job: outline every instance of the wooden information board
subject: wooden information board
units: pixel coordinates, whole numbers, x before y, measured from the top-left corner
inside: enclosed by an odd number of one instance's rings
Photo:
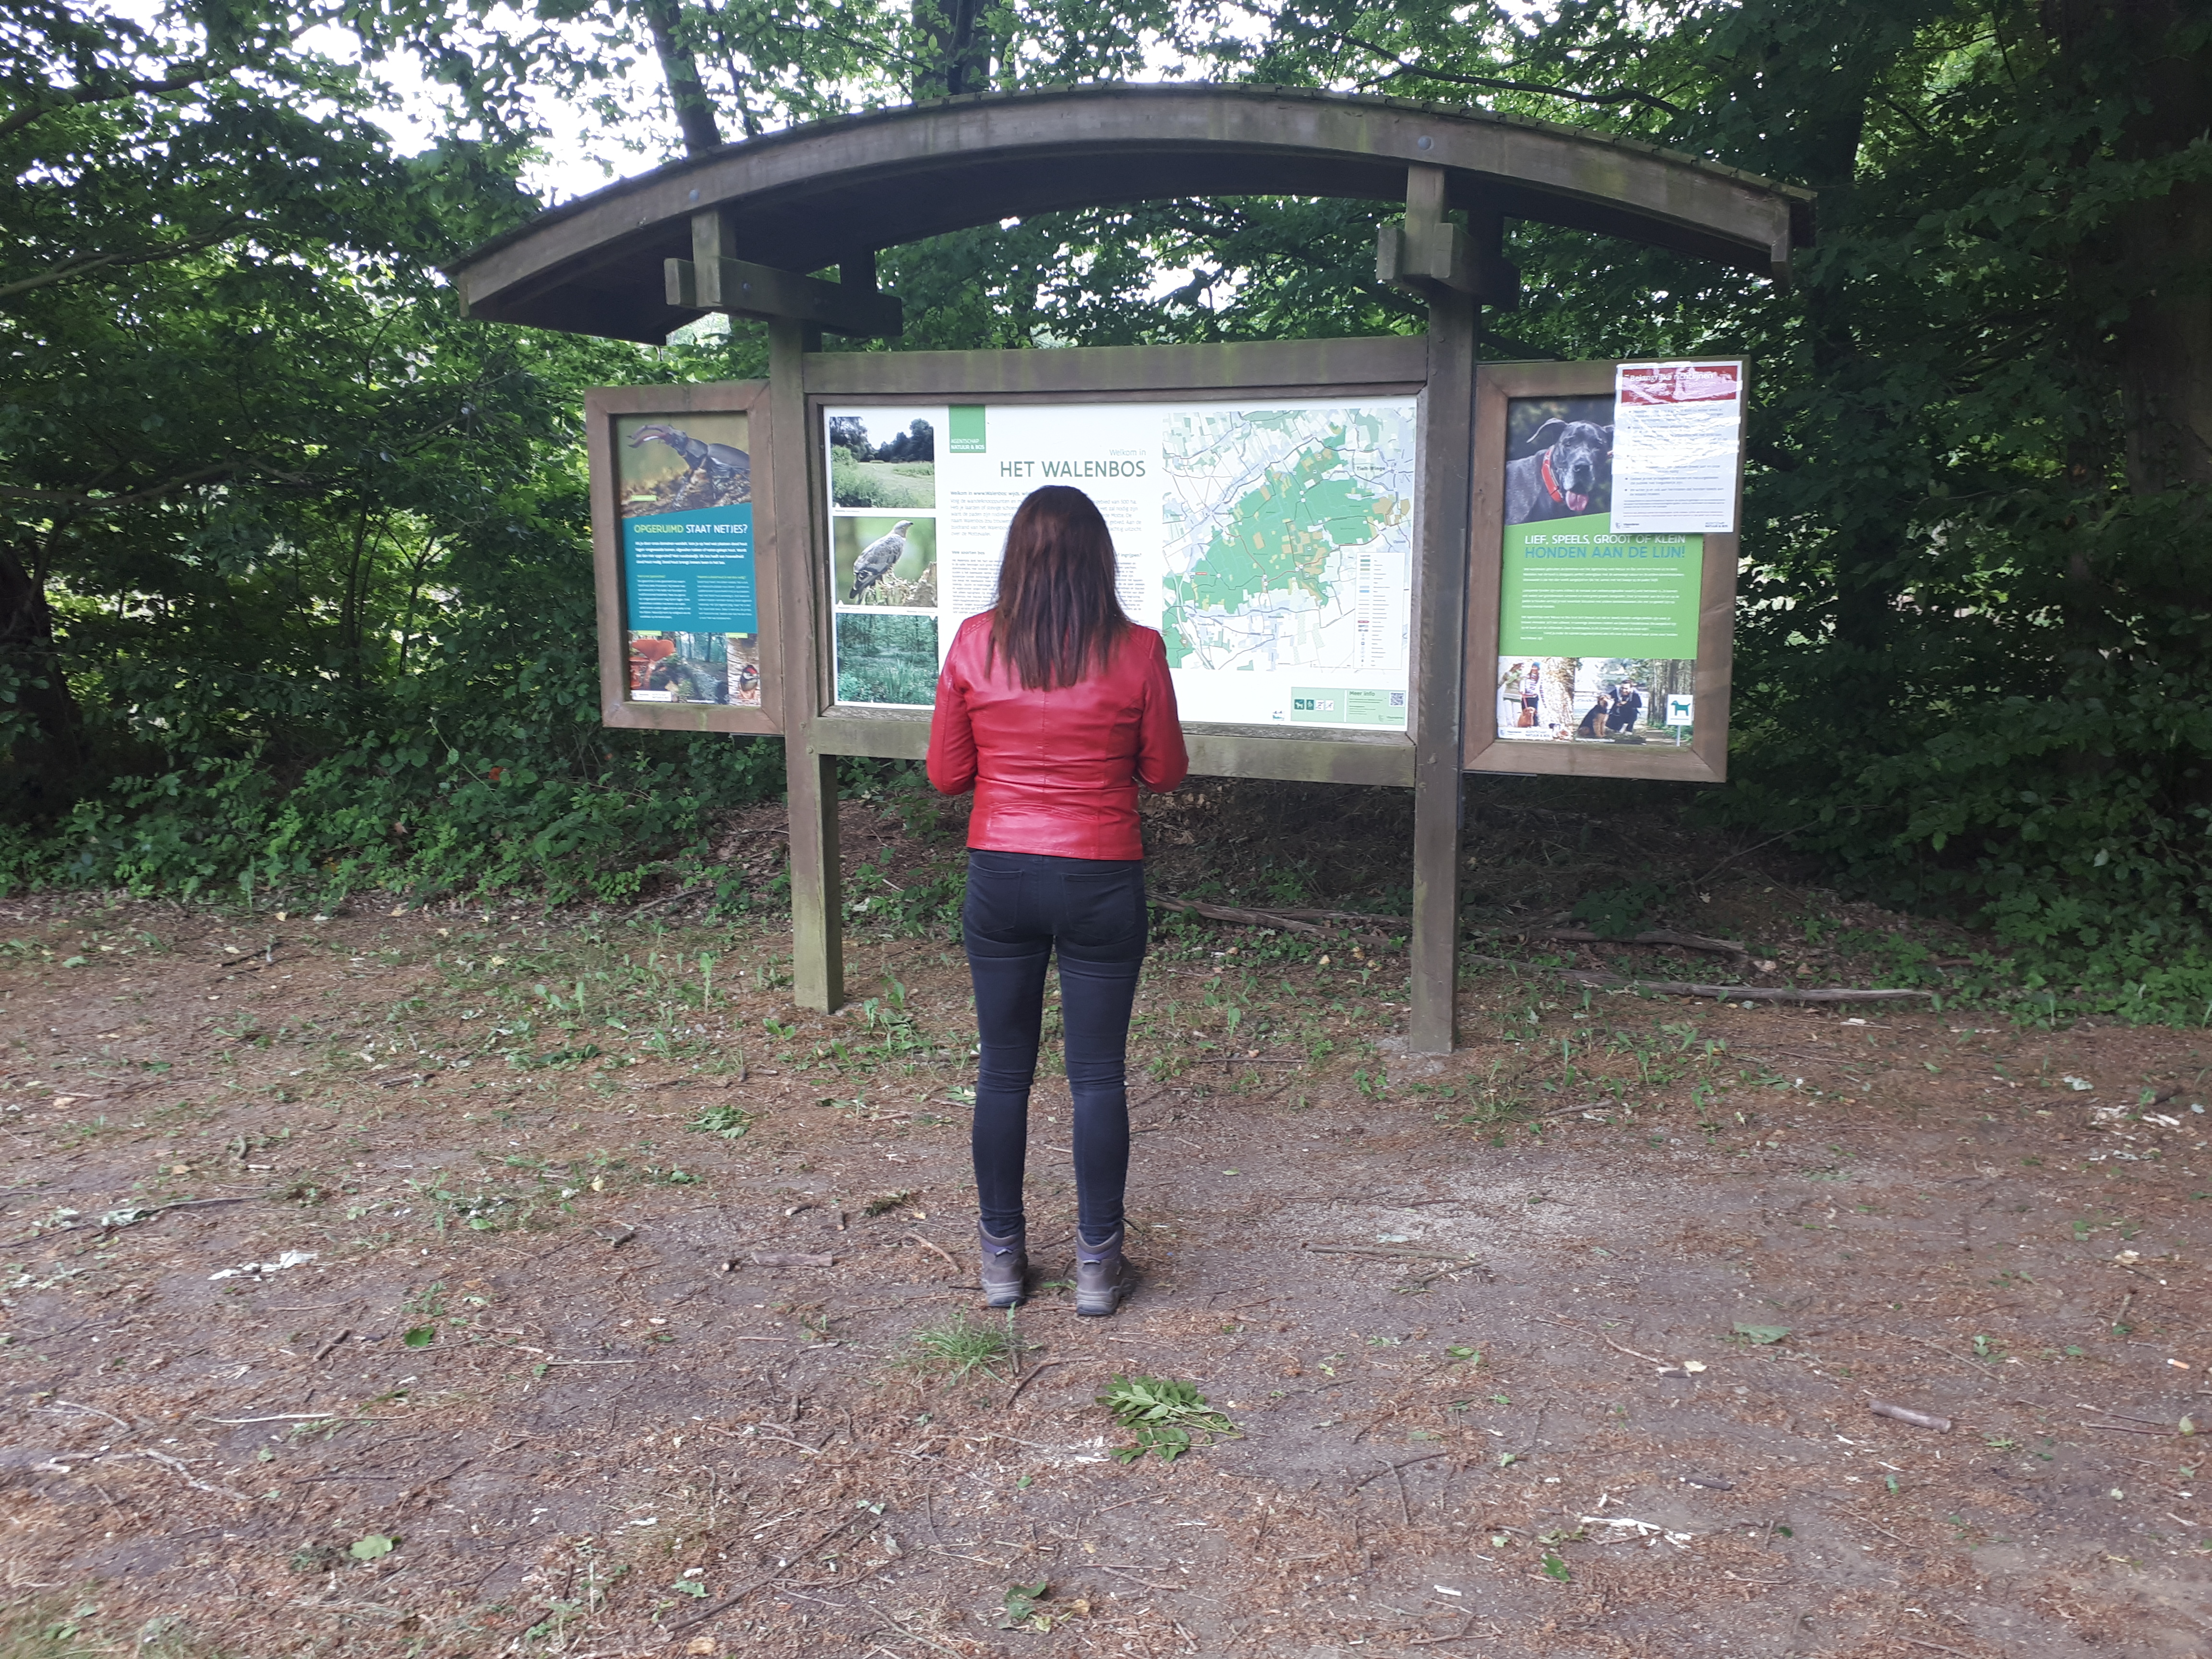
[[[754,489],[753,458],[768,451],[767,384],[753,382],[599,388],[586,401],[603,720],[607,726],[769,734],[783,729],[775,688],[782,673],[776,561],[762,554],[774,521]]]
[[[1678,366],[1656,363],[1518,363],[1481,366],[1477,372],[1474,454],[1475,480],[1464,684],[1465,768],[1471,772],[1613,776],[1714,782],[1725,780],[1742,456],[1743,364],[1737,359],[1694,365],[1720,392],[1734,391],[1733,421],[1710,422],[1710,452],[1674,465],[1665,449],[1631,482],[1645,495],[1686,474],[1702,474],[1703,491],[1662,494],[1638,521],[1670,528],[1619,531],[1618,498],[1634,434],[1619,434],[1619,388]]]

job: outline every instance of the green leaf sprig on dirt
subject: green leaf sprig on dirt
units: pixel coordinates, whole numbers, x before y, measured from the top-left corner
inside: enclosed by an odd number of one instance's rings
[[[1133,1443],[1115,1449],[1114,1455],[1123,1463],[1132,1463],[1150,1454],[1169,1463],[1195,1447],[1219,1438],[1241,1437],[1232,1423],[1218,1410],[1210,1407],[1194,1383],[1182,1379],[1135,1378],[1117,1375],[1096,1400],[1109,1408],[1119,1425],[1134,1432]]]

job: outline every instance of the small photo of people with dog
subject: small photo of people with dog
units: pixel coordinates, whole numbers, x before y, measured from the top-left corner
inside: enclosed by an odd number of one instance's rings
[[[757,708],[763,702],[758,635],[676,631],[640,631],[630,634],[629,649],[629,695],[634,701],[719,704]]]
[[[1690,728],[1665,724],[1670,702],[1693,693],[1696,665],[1689,659],[1643,659],[1504,656],[1498,660],[1498,732],[1501,739],[1639,744],[1650,741],[1687,742]]]
[[[696,511],[750,502],[749,418],[744,413],[721,412],[619,419],[615,425],[619,514],[624,518]]]
[[[1504,516],[1505,526],[1611,514],[1613,401],[1610,394],[1592,397],[1513,399],[1509,403]]]

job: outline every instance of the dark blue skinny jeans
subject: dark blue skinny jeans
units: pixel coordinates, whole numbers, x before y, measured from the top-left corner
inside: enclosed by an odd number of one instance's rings
[[[1127,1029],[1149,929],[1141,863],[971,850],[963,923],[977,1010],[981,1051],[972,1143],[981,1222],[993,1235],[1004,1237],[1024,1224],[1023,1191],[1030,1097],[1038,1057],[1047,965],[1058,952],[1066,1073],[1073,1103],[1073,1144],[1081,1235],[1086,1243],[1104,1243],[1121,1227],[1129,1145],[1125,1076]]]

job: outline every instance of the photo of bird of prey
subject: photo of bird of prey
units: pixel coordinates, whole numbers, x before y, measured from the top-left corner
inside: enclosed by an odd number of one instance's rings
[[[848,603],[856,604],[908,555],[908,546],[906,532],[913,527],[914,520],[901,520],[885,534],[866,545],[857,556],[853,568],[853,580]]]
[[[678,511],[687,505],[696,487],[703,480],[708,486],[708,505],[750,499],[750,457],[746,451],[729,444],[697,440],[681,429],[657,422],[640,427],[632,436],[629,447],[635,450],[651,441],[663,443],[677,453],[686,467],[685,479],[672,504]]]

